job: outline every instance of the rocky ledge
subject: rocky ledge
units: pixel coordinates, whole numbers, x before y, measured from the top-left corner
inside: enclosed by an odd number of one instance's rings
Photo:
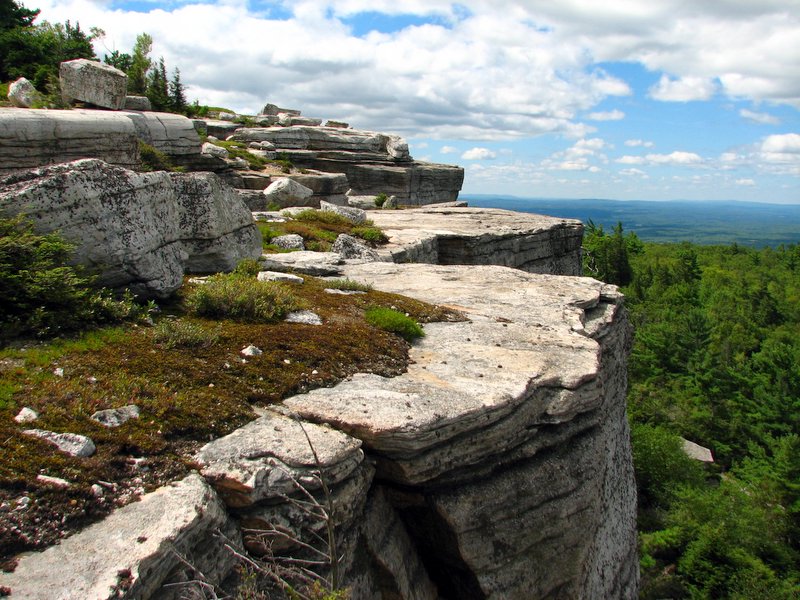
[[[448,266],[375,263],[342,266],[347,277],[461,310],[469,320],[425,325],[426,336],[412,347],[409,372],[392,380],[363,373],[332,387],[288,398],[278,412],[268,412],[241,430],[207,445],[196,458],[202,474],[227,506],[226,518],[204,507],[194,508],[197,523],[185,516],[185,497],[175,493],[174,505],[159,505],[165,518],[174,513],[177,527],[151,528],[138,532],[117,522],[116,543],[137,548],[81,564],[83,585],[63,597],[128,598],[167,597],[187,592],[203,569],[205,585],[221,583],[243,530],[245,546],[253,553],[270,546],[273,552],[303,553],[296,539],[308,540],[325,525],[297,508],[299,499],[324,501],[319,471],[327,484],[341,570],[354,598],[413,599],[460,598],[635,598],[637,585],[635,492],[625,408],[625,366],[631,331],[617,289],[591,279],[534,274],[496,266]],[[109,543],[104,524],[99,524],[42,553],[23,557],[15,573],[0,575],[0,582],[21,598],[48,597],[42,565],[55,564],[69,548],[91,556],[104,553]],[[151,495],[119,511],[132,521],[150,519]],[[208,534],[210,527],[225,532],[228,557],[219,556],[219,537]],[[186,562],[169,562],[174,546]],[[192,475],[190,487],[205,497]],[[155,491],[161,503],[170,495]],[[117,574],[125,574],[123,590]]]

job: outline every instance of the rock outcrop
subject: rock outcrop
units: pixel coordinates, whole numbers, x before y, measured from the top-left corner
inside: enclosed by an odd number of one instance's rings
[[[414,161],[409,154],[407,145],[399,136],[334,127],[316,127],[295,125],[287,127],[262,127],[237,129],[229,138],[249,142],[270,141],[279,152],[285,153],[295,165],[325,172],[346,174],[352,195],[376,195],[380,193],[394,195],[404,204],[421,205],[455,200],[463,183],[463,168]]]
[[[184,174],[163,172],[137,173],[107,164],[93,158],[24,172],[0,179],[0,214],[11,216],[21,213],[32,220],[38,232],[57,231],[76,246],[73,261],[98,273],[98,282],[109,287],[128,286],[137,294],[147,297],[164,297],[180,287],[185,272],[211,272],[232,270],[242,258],[254,258],[261,254],[261,237],[249,211],[234,190],[209,173]]]
[[[82,59],[76,59],[60,63],[59,77],[62,97],[67,104],[76,101],[89,103],[95,106],[116,110],[120,109],[124,106],[127,89],[127,78],[126,74],[113,66],[92,60]]]
[[[30,169],[50,164],[62,163],[84,158],[97,158],[111,164],[130,169],[138,168],[140,164],[139,141],[148,143],[159,151],[180,160],[200,159],[200,140],[191,120],[183,116],[167,113],[124,111],[109,112],[82,109],[68,110],[33,110],[0,108],[0,174],[22,169]]]

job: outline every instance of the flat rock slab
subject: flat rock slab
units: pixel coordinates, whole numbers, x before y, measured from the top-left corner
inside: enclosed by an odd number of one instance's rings
[[[408,373],[392,379],[361,373],[332,388],[319,389],[287,399],[285,405],[308,420],[329,423],[363,441],[366,447],[379,453],[379,475],[405,483],[419,483],[506,452],[527,440],[538,426],[567,422],[603,403],[602,382],[597,380],[601,359],[599,339],[615,326],[615,315],[622,300],[615,287],[587,278],[573,278],[531,274],[508,268],[484,266],[470,267],[369,263],[344,267],[344,276],[373,285],[377,289],[404,294],[459,309],[471,319],[467,322],[425,324],[426,336],[412,346]]]
[[[381,249],[384,259],[396,262],[420,261],[428,253],[428,262],[439,264],[491,264],[511,267],[531,272],[567,275],[579,275],[581,271],[580,251],[583,229],[580,221],[498,209],[438,206],[407,210],[370,212],[370,218],[389,236],[390,244]],[[420,246],[430,246],[431,238],[435,239],[435,249],[421,252]]]
[[[327,276],[339,274],[344,261],[338,253],[328,252],[297,251],[283,254],[263,254],[260,260],[265,270],[282,271],[293,271],[314,276]]]
[[[231,535],[228,517],[220,501],[201,477],[195,474],[177,483],[163,487],[135,502],[115,511],[105,519],[70,537],[43,552],[24,555],[13,573],[0,572],[0,586],[10,587],[14,600],[71,599],[77,600],[123,598],[175,598],[187,591],[187,587],[162,588],[163,584],[174,580],[185,566],[177,555],[182,556],[213,581],[218,581],[234,566],[235,559],[212,534],[217,528]]]
[[[274,412],[269,413],[226,436],[211,442],[202,448],[196,457],[203,475],[212,482],[228,505],[239,508],[249,506],[266,499],[279,500],[285,496],[296,495],[301,491],[298,484],[310,492],[320,486],[313,475],[319,468],[328,486],[333,486],[352,474],[365,458],[359,441],[331,428],[312,424],[301,425],[290,417]],[[319,460],[317,465],[314,452]]]

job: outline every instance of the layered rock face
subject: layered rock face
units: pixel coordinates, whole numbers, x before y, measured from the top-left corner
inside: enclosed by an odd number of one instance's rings
[[[134,293],[147,297],[165,297],[181,286],[184,272],[211,272],[232,270],[242,258],[255,258],[261,254],[261,237],[249,211],[236,193],[211,173],[182,174],[161,172],[135,173],[92,158],[24,172],[0,179],[0,214],[9,217],[20,213],[32,220],[38,232],[56,231],[75,244],[73,261],[97,272],[99,284],[111,287],[129,286]]]
[[[139,140],[146,142],[165,154],[184,159],[199,158],[200,140],[191,121],[184,116],[164,113],[125,111],[109,112],[79,109],[71,110],[33,110],[0,108],[0,174],[22,169],[36,168],[43,165],[61,163],[83,158],[97,158],[111,164],[127,168],[136,168],[140,165]]]
[[[395,196],[404,204],[418,205],[454,201],[457,197],[463,183],[464,172],[462,168],[449,165],[415,162],[409,154],[407,144],[397,136],[333,127],[316,127],[296,125],[287,127],[265,127],[237,129],[230,139],[249,142],[267,141],[273,144],[278,152],[285,152],[295,165],[327,172],[345,174],[353,195],[375,195],[382,193]]]

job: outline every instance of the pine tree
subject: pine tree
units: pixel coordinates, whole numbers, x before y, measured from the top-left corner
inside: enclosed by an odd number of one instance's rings
[[[178,113],[184,113],[187,107],[187,102],[185,94],[185,90],[180,78],[180,70],[176,67],[174,71],[172,79],[169,84],[169,107],[171,111]]]
[[[150,101],[153,109],[159,111],[164,111],[169,108],[170,100],[169,87],[164,59],[161,57],[157,65],[150,70],[147,79],[147,83],[146,94]]]
[[[128,92],[132,94],[144,95],[147,91],[148,85],[148,72],[151,68],[152,62],[148,56],[152,48],[153,39],[148,33],[142,33],[137,36],[132,55],[130,67],[127,72],[128,78]]]

